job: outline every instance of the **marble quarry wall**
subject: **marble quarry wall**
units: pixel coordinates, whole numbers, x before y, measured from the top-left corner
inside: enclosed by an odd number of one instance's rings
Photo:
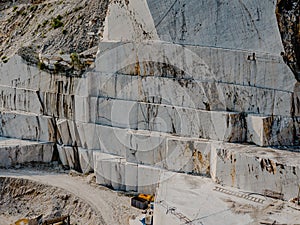
[[[18,54],[0,66],[0,136],[29,141],[32,147],[41,142],[45,147],[41,150],[33,150],[20,159],[19,163],[26,161],[51,161],[49,154],[57,154],[62,164],[84,173],[95,171],[97,183],[121,190],[154,194],[161,174],[165,170],[209,177],[218,183],[261,193],[268,189],[284,194],[285,199],[295,197],[300,182],[299,173],[300,102],[299,86],[293,74],[282,58],[283,49],[275,13],[276,2],[272,1],[247,0],[239,1],[169,0],[122,0],[110,2],[106,19],[103,39],[99,46],[94,69],[88,71],[79,77],[50,73],[28,64]],[[0,156],[0,166],[8,167],[18,162],[18,156],[10,163],[6,163],[7,154],[17,154],[3,144]]]

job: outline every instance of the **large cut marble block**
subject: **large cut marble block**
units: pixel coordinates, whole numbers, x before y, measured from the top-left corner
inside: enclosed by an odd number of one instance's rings
[[[124,159],[113,159],[115,160],[111,160],[111,185],[113,189],[118,190],[126,190],[126,185],[125,166],[126,160]]]
[[[60,118],[73,119],[75,118],[75,96],[73,95],[67,95],[56,93],[45,92],[43,98],[44,108],[45,108],[44,112],[46,115],[58,117]]]
[[[106,186],[112,186],[112,162],[115,160],[119,161],[123,159],[122,158],[114,155],[102,153],[95,151],[93,151],[94,170],[96,174],[96,183]]]
[[[75,120],[79,122],[84,122],[86,123],[90,121],[90,106],[89,102],[90,102],[88,97],[77,96],[76,94],[75,99],[75,109],[76,107],[75,114]]]
[[[217,111],[224,111],[228,110],[236,112],[257,113],[263,112],[266,115],[273,115],[290,116],[292,107],[291,103],[292,97],[292,92],[288,92],[284,91],[266,88],[261,88],[245,85],[237,85],[233,83],[211,82],[201,82],[196,80],[165,77],[160,77],[157,75],[134,76],[126,74],[116,73],[96,73],[89,77],[90,81],[90,91],[92,96],[98,96],[108,98],[114,98],[124,100],[146,102],[198,109]]]
[[[58,129],[58,140],[62,143],[60,144],[68,145],[72,145],[73,143],[72,137],[70,131],[69,125],[68,124],[68,120],[64,119],[59,119],[61,120],[57,120],[56,124]]]
[[[243,116],[239,114],[227,112],[205,111],[186,108],[166,106],[166,105],[139,103],[139,129],[169,133],[187,137],[203,138],[207,139],[220,140],[230,142],[243,142],[245,139],[246,130],[245,123]]]
[[[160,175],[162,171],[161,169],[153,167],[141,165],[138,165],[138,192],[141,193],[154,195],[156,193],[156,189],[158,185],[159,181]]]
[[[78,133],[80,143],[80,147],[87,149],[100,149],[99,133],[96,124],[89,123],[85,123],[77,122],[76,125],[76,130]]]
[[[105,125],[123,128],[127,128],[136,129],[137,127],[137,109],[138,111],[137,103],[132,101],[120,101],[107,98],[96,98],[90,97],[90,108],[91,122],[100,124]]]
[[[39,91],[27,89],[18,88],[14,88],[9,86],[0,86],[0,109],[7,110],[15,110],[34,113],[39,114],[43,113],[43,106],[41,100],[41,96]]]
[[[191,139],[179,138],[170,138],[167,142],[167,152],[166,165],[167,163],[166,169],[173,171],[180,172],[190,173],[198,175],[210,176],[210,143],[206,141],[199,141]]]
[[[129,130],[123,129],[119,129],[121,128],[102,126],[100,125],[96,127],[98,134],[98,138],[100,146],[101,151],[105,152],[106,153],[113,154],[121,156],[125,158],[126,156],[126,149],[130,146],[129,142],[130,142],[128,131]]]
[[[247,141],[252,142],[260,146],[267,146],[288,145],[296,145],[299,141],[299,119],[295,118],[287,117],[279,117],[251,115],[248,115],[247,120],[247,127],[248,131],[247,136]]]
[[[76,91],[78,83],[81,78],[62,75],[56,74],[51,74],[45,71],[39,69],[34,65],[29,65],[18,55],[14,55],[6,64],[2,64],[0,68],[0,84],[3,85],[18,88],[32,90],[40,91],[42,93],[49,92],[54,93],[58,93],[68,95],[72,94]]]
[[[52,159],[54,148],[54,143],[47,143],[28,141],[14,139],[0,138],[0,167],[6,167],[6,168],[20,164],[32,162],[43,163],[48,163],[52,161]]]
[[[138,190],[138,164],[130,163],[126,163],[125,166],[125,177],[126,191],[132,191],[137,192]]]
[[[84,149],[82,148],[78,148],[79,157],[80,165],[82,172],[82,173],[87,174],[94,171],[93,151],[93,150]]]
[[[202,46],[184,46],[163,42],[145,41],[141,43],[125,42],[120,42],[118,45],[114,42],[102,42],[99,46],[100,50],[96,62],[96,72],[92,76],[98,76],[102,74],[113,74],[118,73],[143,77],[146,76],[169,77],[169,79],[184,79],[199,82],[213,82],[266,89],[284,91],[292,94],[296,81],[293,74],[285,63],[280,55],[271,55],[259,52],[255,52],[255,60],[252,60],[253,56],[253,51],[242,51],[238,49],[227,49],[213,48]],[[175,68],[175,72],[172,76],[172,72],[165,72],[165,68]]]
[[[276,193],[282,193],[286,201],[297,196],[299,189],[300,180],[298,175],[300,172],[300,160],[299,153],[272,149],[268,148],[262,148],[251,146],[217,143],[212,144],[212,158],[213,156],[215,161],[211,166],[211,170],[212,178],[218,183],[235,187],[257,193],[264,194],[268,189]]]
[[[75,158],[77,153],[74,148],[75,147],[69,146],[57,145],[57,147],[59,155],[60,160],[62,164],[62,165],[67,166],[72,169],[74,169],[76,165],[76,163],[78,163]]]
[[[2,111],[4,112],[0,112],[0,122],[1,120],[0,134],[1,136],[8,137],[38,141],[42,141],[51,142],[55,140],[55,135],[52,118],[47,116],[41,116],[34,114],[14,112],[6,111]]]
[[[130,130],[128,136],[129,140],[129,146],[126,146],[126,160],[129,162],[156,166],[163,167],[165,163],[166,155],[166,136],[156,132],[136,131]]]

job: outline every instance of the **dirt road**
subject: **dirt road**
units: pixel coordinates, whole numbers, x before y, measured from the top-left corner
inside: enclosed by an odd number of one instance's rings
[[[130,206],[130,198],[106,188],[93,184],[89,184],[86,177],[76,176],[71,176],[67,174],[58,173],[41,171],[37,171],[26,169],[20,170],[0,170],[0,177],[4,177],[19,178],[25,179],[37,182],[43,184],[63,189],[78,197],[84,201],[91,206],[94,210],[98,211],[101,216],[106,224],[129,224],[129,218],[135,215],[139,215],[139,211],[135,209]],[[2,224],[1,221],[1,216],[0,219],[0,224]]]

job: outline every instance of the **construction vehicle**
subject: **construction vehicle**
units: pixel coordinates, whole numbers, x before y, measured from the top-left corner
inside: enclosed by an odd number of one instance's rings
[[[154,196],[150,195],[142,194],[140,194],[136,196],[131,199],[131,205],[134,207],[145,210],[146,209],[148,209],[151,203],[154,202]]]

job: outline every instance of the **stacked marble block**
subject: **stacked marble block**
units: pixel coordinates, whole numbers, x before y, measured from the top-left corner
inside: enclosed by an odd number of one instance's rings
[[[32,148],[36,147],[36,154],[39,155],[39,145],[50,145],[52,154],[56,148],[56,143],[63,143],[56,140],[60,138],[57,128],[57,121],[60,119],[74,120],[75,116],[74,106],[75,102],[74,94],[77,82],[76,78],[50,74],[37,68],[32,65],[28,65],[21,57],[16,55],[9,60],[7,64],[2,64],[0,68],[0,117],[1,123],[0,132],[0,136],[10,138],[17,143],[19,139],[31,141],[31,148],[21,148],[27,150],[30,154]],[[16,159],[13,164],[19,163],[30,162],[30,157],[27,157],[25,161]],[[16,146],[11,141],[11,149],[17,150]],[[32,152],[32,161],[36,161]]]
[[[292,74],[281,58],[280,53],[283,49],[276,23],[274,4],[270,1],[250,1],[236,2],[218,5],[213,1],[196,0],[182,1],[135,0],[110,2],[104,33],[104,40],[100,43],[94,70],[86,73],[80,78],[53,75],[26,64],[19,56],[12,57],[7,64],[0,66],[0,91],[1,124],[0,135],[10,137],[56,143],[62,164],[86,173],[95,171],[98,183],[122,190],[154,193],[160,172],[164,170],[207,176],[219,183],[264,192],[263,180],[267,179],[270,187],[277,191],[284,191],[286,197],[294,196],[299,168],[298,155],[294,153],[231,143],[253,143],[259,146],[299,145],[299,92]],[[245,23],[249,18],[244,20],[238,19],[234,22],[242,32],[232,32],[232,18],[225,15],[235,9],[234,15],[248,15],[247,6],[255,12],[260,19],[250,24]],[[179,19],[183,15],[191,18],[177,21],[174,26],[172,14],[166,16],[164,20],[159,21],[165,10],[174,5]],[[176,26],[184,21],[198,21],[213,17],[201,25]],[[215,9],[224,14],[220,18],[214,17],[217,13],[203,10],[203,8]],[[226,27],[221,35],[213,32],[221,27]],[[202,36],[192,28],[199,26]],[[197,12],[185,14],[185,10],[192,12]],[[182,32],[173,32],[185,28]],[[289,156],[296,160],[289,161]],[[263,155],[264,151],[272,153]]]
[[[217,183],[252,191],[263,194],[269,189],[276,193],[284,193],[284,199],[294,198],[297,195],[298,187],[300,180],[298,176],[300,169],[299,153],[249,145],[235,144],[191,138],[171,136],[171,135],[153,132],[145,132],[114,128],[98,125],[97,131],[108,135],[101,137],[100,150],[88,150],[79,148],[80,161],[82,169],[88,167],[91,171],[94,170],[96,174],[96,182],[102,185],[108,186],[118,190],[131,191],[137,191],[143,193],[154,194],[158,183],[160,174],[165,170],[203,176],[212,178]],[[116,151],[116,149],[123,149],[123,151]]]
[[[16,166],[19,164],[30,162],[38,162],[49,163],[52,161],[53,153],[53,143],[49,143],[32,141],[28,141],[16,139],[8,138],[0,138],[0,167],[8,168],[12,166]]]
[[[144,173],[154,174],[153,178],[163,170],[167,170],[211,177],[216,181],[222,183],[223,179],[221,172],[217,169],[222,161],[211,147],[211,142],[254,143],[259,146],[280,145],[295,145],[299,132],[297,119],[291,117],[293,91],[293,82],[285,82],[291,74],[287,67],[280,58],[266,54],[258,54],[255,62],[247,58],[252,52],[244,51],[218,49],[194,46],[192,53],[183,46],[176,45],[171,55],[166,53],[175,46],[168,43],[150,41],[138,42],[102,42],[99,46],[99,52],[95,63],[96,67],[94,71],[87,74],[78,89],[76,100],[76,131],[73,136],[78,133],[81,144],[79,150],[82,167],[97,173],[97,182],[117,189],[126,190],[136,184],[134,190],[155,193],[155,185],[143,185],[138,181],[143,178],[139,176],[128,177],[132,168],[143,168]],[[274,69],[283,74],[282,86],[276,86],[271,75]],[[261,76],[265,76],[264,83],[258,84],[252,82]],[[224,57],[226,66],[216,63],[218,57]],[[224,77],[225,68],[233,68],[230,76]],[[223,184],[236,186],[239,184],[226,181]],[[104,154],[100,157],[95,157],[94,154]],[[244,70],[245,64],[251,70]],[[158,180],[150,179],[156,185]],[[231,170],[225,170],[230,174]]]
[[[217,49],[195,46],[187,48],[182,46],[152,41],[147,41],[140,43],[102,42],[100,46],[94,74],[88,77],[90,102],[95,106],[92,110],[95,114],[90,117],[92,122],[116,127],[158,131],[176,134],[180,136],[195,137],[232,142],[248,142],[263,146],[290,145],[297,145],[299,138],[299,115],[293,115],[293,109],[298,107],[298,103],[292,99],[300,93],[293,92],[295,83],[291,73],[280,57],[261,53],[257,55],[256,62],[247,59],[251,52],[244,51]],[[221,64],[216,64],[218,57],[223,57],[227,60]],[[118,113],[121,109],[125,109],[126,115],[122,114],[123,122]],[[283,75],[277,78],[271,74],[275,72]],[[148,62],[155,59],[159,62]],[[229,67],[233,71],[226,71]],[[115,64],[109,64],[112,60]],[[224,73],[229,75],[225,77]]]

